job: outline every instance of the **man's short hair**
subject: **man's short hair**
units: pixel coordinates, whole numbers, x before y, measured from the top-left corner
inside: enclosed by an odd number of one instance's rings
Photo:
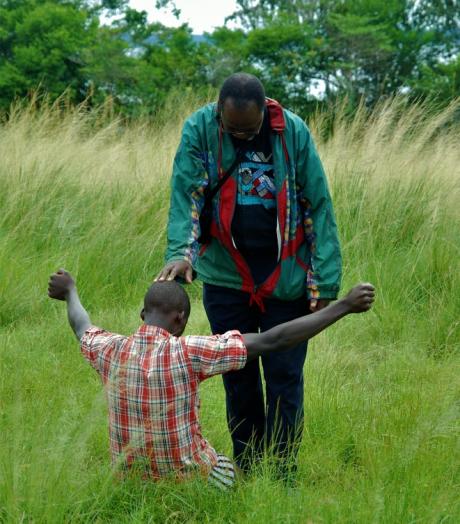
[[[184,312],[188,319],[190,312],[190,301],[187,294],[180,284],[175,281],[157,281],[150,286],[144,298],[144,311],[148,313],[156,310],[166,314],[173,312]]]
[[[254,102],[260,110],[263,110],[265,106],[265,91],[263,86],[259,79],[253,75],[245,73],[235,73],[230,76],[224,81],[219,94],[219,105],[221,109],[228,98],[232,99],[237,109],[245,109],[249,103]]]

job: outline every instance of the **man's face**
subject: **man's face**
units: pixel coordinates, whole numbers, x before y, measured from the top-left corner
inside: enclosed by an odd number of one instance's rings
[[[250,102],[244,109],[236,108],[232,98],[227,98],[224,103],[221,112],[221,120],[224,132],[228,133],[237,138],[243,140],[252,140],[260,131],[262,127],[264,116],[264,111],[259,109],[255,102]]]

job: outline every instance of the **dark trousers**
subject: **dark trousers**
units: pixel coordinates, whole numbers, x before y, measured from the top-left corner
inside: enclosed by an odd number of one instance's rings
[[[301,437],[303,425],[303,366],[306,358],[307,344],[303,343],[285,351],[272,353],[261,357],[262,366],[266,385],[266,403],[264,399],[258,358],[250,362],[242,370],[226,373],[223,378],[226,395],[227,419],[233,443],[234,457],[239,467],[247,471],[254,460],[266,446],[287,465],[287,458],[293,464]],[[249,306],[249,294],[241,291],[212,285],[203,284],[203,302],[213,333],[223,333],[231,329],[237,329],[242,333],[265,331],[276,325],[309,313],[308,302],[305,297],[291,301],[268,299],[264,300],[265,312],[261,312],[257,305]]]

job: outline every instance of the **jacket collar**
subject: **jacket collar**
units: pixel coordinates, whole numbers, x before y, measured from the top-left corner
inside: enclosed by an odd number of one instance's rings
[[[275,100],[270,98],[266,98],[265,104],[268,112],[271,130],[277,133],[282,133],[285,129],[286,125],[283,110],[283,108],[279,102]],[[220,116],[217,109],[218,105],[216,102],[213,108],[220,127]]]
[[[268,111],[270,122],[270,126],[271,130],[277,133],[282,133],[286,126],[284,116],[283,109],[280,103],[273,99],[266,98],[266,106]]]

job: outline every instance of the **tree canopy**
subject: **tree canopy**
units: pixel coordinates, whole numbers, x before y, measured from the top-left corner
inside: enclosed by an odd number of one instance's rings
[[[320,100],[327,101],[346,96],[352,103],[362,100],[372,106],[380,97],[401,93],[411,98],[432,98],[444,103],[460,95],[460,0],[272,0],[237,0],[237,10],[228,18],[238,23],[239,29],[219,28],[198,38],[186,24],[176,29],[148,22],[146,13],[131,9],[127,0],[0,0],[0,107],[6,110],[14,99],[39,89],[55,98],[66,92],[71,101],[78,102],[89,97],[95,104],[111,96],[120,111],[129,115],[154,112],[172,89],[182,88],[197,92],[218,86],[227,75],[240,70],[256,73],[264,83],[267,93],[293,109],[305,113]],[[156,4],[178,11],[172,1],[160,0]],[[112,16],[109,24],[101,25],[101,15]]]

